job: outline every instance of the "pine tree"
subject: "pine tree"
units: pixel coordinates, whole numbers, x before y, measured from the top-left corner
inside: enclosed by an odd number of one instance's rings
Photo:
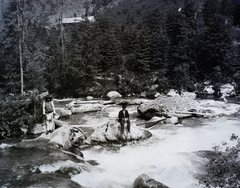
[[[138,24],[139,31],[136,32],[137,28],[135,29],[136,35],[136,41],[133,46],[134,51],[132,51],[134,59],[129,67],[133,71],[141,73],[147,73],[151,71],[156,71],[160,69],[164,69],[166,67],[167,61],[168,41],[166,33],[165,22],[165,15],[163,11],[159,8],[154,8],[144,15],[142,22]]]
[[[95,49],[97,50],[98,54],[97,58],[95,59],[98,71],[101,74],[105,72],[108,74],[113,71],[115,70],[119,70],[121,61],[121,44],[117,35],[117,26],[113,24],[115,24],[114,20],[110,17],[105,15],[105,17],[101,17],[97,18],[97,23],[96,27],[97,29],[94,34]]]
[[[5,68],[5,74],[3,76],[6,81],[4,85],[5,85],[5,92],[8,93],[16,94],[19,88],[19,75],[13,62],[11,64],[7,64]]]
[[[2,37],[1,46],[2,46],[1,50],[1,54],[3,61],[0,63],[4,64],[2,66],[3,70],[9,70],[8,67],[10,66],[14,70],[20,73],[20,71],[22,67],[20,62],[20,66],[12,62],[19,62],[20,60],[19,55],[22,54],[21,48],[18,47],[21,43],[21,32],[22,30],[19,24],[19,18],[18,20],[19,15],[19,11],[17,2],[13,1],[10,1],[9,4],[8,8],[3,15],[3,19],[4,23],[3,22]],[[20,89],[17,87],[15,87],[14,92],[19,92],[15,89]],[[10,80],[6,80],[6,83],[10,82],[8,81]],[[4,78],[7,79],[9,78],[8,76]],[[9,65],[7,68],[8,63]]]
[[[226,1],[221,1],[221,14],[225,16],[226,22],[230,22],[232,25],[234,22],[234,18],[235,12],[237,9],[237,5],[235,0],[224,0]]]
[[[205,36],[204,47],[202,56],[203,58],[202,67],[201,67],[203,71],[206,75],[211,76],[212,72],[214,75],[214,70],[221,71],[222,71],[226,68],[226,64],[225,62],[229,61],[229,56],[227,55],[229,50],[232,43],[232,29],[231,24],[230,22],[226,22],[226,18],[224,15],[220,14],[220,7],[218,5],[220,5],[220,1],[213,1],[209,0],[205,2],[204,10],[203,8],[204,15],[209,15],[210,7],[215,2],[218,6],[211,7],[215,14],[211,15],[210,18],[205,19],[205,23],[207,27],[206,31],[204,35]]]
[[[9,4],[9,8],[4,15],[4,19],[3,38],[2,45],[3,47],[1,53],[5,60],[5,64],[9,64],[13,60],[19,62],[20,66],[15,70],[19,70],[21,78],[20,80],[21,86],[20,93],[23,94],[24,86],[26,90],[30,88],[26,87],[31,84],[32,80],[27,79],[23,73],[28,65],[32,64],[37,61],[41,58],[42,60],[46,58],[44,48],[46,47],[47,31],[49,26],[48,19],[50,12],[45,9],[50,9],[49,4],[53,5],[52,2],[48,4],[41,1],[36,1],[26,0],[20,1],[12,0]],[[7,58],[10,53],[12,58],[11,60]],[[41,67],[35,68],[41,72]],[[23,82],[26,78],[26,82],[23,86]],[[35,66],[39,65],[37,62]],[[44,88],[44,85],[40,87]],[[35,75],[40,75],[39,73]]]
[[[234,26],[239,26],[240,24],[240,1],[238,0],[236,4],[236,9],[234,15]]]
[[[171,77],[172,83],[180,92],[183,89],[191,89],[192,86],[195,80],[200,78],[200,74],[198,71],[199,57],[203,44],[203,34],[205,30],[202,18],[201,10],[201,6],[198,2],[189,0],[185,0],[185,1],[181,9],[177,7],[173,7],[168,13],[167,31],[170,41],[170,46],[169,56],[170,62],[168,68],[168,76]]]
[[[220,14],[221,8],[221,1],[219,0],[207,0],[204,2],[203,9],[203,13],[204,21],[206,25],[211,25],[214,21],[216,16]]]

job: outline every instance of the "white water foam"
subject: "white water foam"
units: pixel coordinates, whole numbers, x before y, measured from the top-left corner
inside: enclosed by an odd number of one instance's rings
[[[69,160],[65,161],[59,161],[51,164],[47,164],[46,166],[46,164],[39,166],[39,170],[43,173],[48,172],[48,173],[50,172],[54,172],[58,170],[62,167],[67,166],[74,166],[75,164],[75,163]]]
[[[67,168],[71,167],[80,171],[84,170],[85,171],[90,171],[91,169],[91,172],[93,167],[90,164],[86,163],[76,163],[70,160],[66,160],[68,161],[60,161],[50,164],[45,164],[35,168],[39,168],[39,170],[43,173],[47,173],[56,172],[57,170],[61,170],[61,169],[66,167]]]
[[[237,119],[230,119],[226,117],[219,117],[217,118],[206,119],[205,125],[197,125],[198,122],[192,127],[162,125],[160,129],[155,130],[151,130],[153,136],[149,139],[144,141],[132,143],[120,148],[120,150],[116,151],[104,149],[98,150],[91,149],[83,152],[85,160],[96,160],[100,165],[96,167],[96,170],[89,171],[85,171],[80,174],[73,177],[72,180],[77,182],[85,187],[94,188],[107,187],[115,188],[120,187],[124,188],[131,187],[135,179],[140,175],[144,173],[158,181],[159,181],[172,188],[199,188],[198,181],[195,177],[198,173],[203,173],[201,166],[207,162],[207,159],[201,157],[196,154],[195,151],[206,150],[212,150],[214,144],[219,145],[224,149],[225,146],[221,146],[222,142],[227,142],[227,147],[237,144],[229,139],[232,134],[240,135],[239,125],[240,121]],[[228,104],[228,114],[236,112],[237,106]],[[223,107],[216,104],[214,108],[216,107],[215,112],[221,114]]]
[[[3,149],[8,148],[14,146],[14,144],[9,144],[4,143],[0,144],[0,149]]]
[[[239,111],[240,110],[240,106],[239,104],[227,103],[222,101],[206,100],[200,100],[201,109],[206,110],[204,111],[209,111],[212,113],[207,113],[206,116],[210,116],[225,115],[230,115],[235,113]]]

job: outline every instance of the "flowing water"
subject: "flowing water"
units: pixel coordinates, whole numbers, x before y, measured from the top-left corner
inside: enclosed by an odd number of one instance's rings
[[[198,182],[195,178],[196,175],[203,173],[201,166],[202,166],[206,163],[207,159],[200,156],[195,151],[204,150],[212,150],[213,143],[221,145],[223,141],[230,142],[229,138],[234,133],[240,135],[240,123],[239,119],[229,119],[226,117],[221,117],[221,118],[209,120],[200,125],[197,119],[194,125],[185,127],[186,126],[161,126],[161,128],[156,130],[151,130],[153,137],[146,141],[128,144],[127,146],[122,147],[117,151],[115,151],[99,148],[92,149],[84,152],[85,159],[95,159],[100,165],[98,166],[99,170],[92,172],[85,172],[74,177],[72,179],[84,186],[89,187],[131,187],[132,182],[140,175],[144,173],[172,188],[190,188],[199,187]]]
[[[196,188],[201,187],[198,183],[196,177],[204,172],[204,165],[208,161],[199,151],[212,150],[213,145],[219,145],[223,148],[237,143],[229,140],[232,134],[240,135],[240,120],[236,112],[240,107],[236,104],[228,104],[226,108],[221,102],[213,106],[214,101],[208,101],[203,104],[211,107],[217,112],[214,117],[204,118],[192,118],[188,120],[183,120],[181,124],[174,125],[168,124],[158,124],[150,129],[153,136],[147,140],[131,142],[123,145],[114,145],[106,147],[102,146],[95,146],[89,149],[83,151],[85,161],[94,161],[99,165],[93,166],[88,163],[83,163],[70,154],[62,153],[55,148],[54,158],[48,158],[49,152],[53,148],[39,147],[33,149],[33,147],[29,150],[19,147],[17,151],[11,147],[16,143],[2,143],[0,146],[0,156],[1,164],[0,182],[2,187],[8,187],[14,179],[21,179],[24,174],[30,174],[29,171],[34,172],[38,169],[38,175],[30,175],[21,182],[22,187],[26,187],[30,185],[34,185],[33,187],[55,187],[77,187],[80,185],[84,187],[95,188],[126,188],[131,187],[135,179],[140,175],[144,173],[158,181],[172,188]],[[97,118],[86,115],[82,116],[85,128],[99,125],[99,117],[101,124],[108,119],[97,114]],[[64,166],[79,166],[80,174],[76,173],[72,173],[68,176],[63,173],[57,173],[55,172]],[[115,117],[120,107],[114,105],[106,110],[108,117]],[[129,110],[132,115],[136,109],[136,106],[129,106]],[[36,184],[36,176],[41,179],[41,183]],[[35,180],[35,185],[28,182]],[[227,145],[222,145],[223,142],[227,142]],[[15,183],[12,187],[19,184]],[[54,184],[49,183],[50,181]]]

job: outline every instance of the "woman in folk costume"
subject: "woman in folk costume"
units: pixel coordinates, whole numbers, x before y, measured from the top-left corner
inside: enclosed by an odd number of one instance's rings
[[[53,102],[52,97],[51,95],[46,95],[48,96],[44,97],[45,100],[43,102],[43,114],[45,117],[46,130],[46,134],[50,133],[48,132],[53,132],[54,128],[55,130],[55,125],[53,120],[55,113],[55,107]]]
[[[123,104],[121,112],[120,110],[118,116],[118,121],[120,122],[121,128],[121,134],[124,134],[124,124],[127,123],[127,130],[130,134],[130,125],[129,114],[127,110],[126,111],[127,104]]]

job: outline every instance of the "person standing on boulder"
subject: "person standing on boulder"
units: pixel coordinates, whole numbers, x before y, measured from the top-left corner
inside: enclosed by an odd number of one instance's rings
[[[119,123],[120,121],[121,129],[121,134],[124,134],[124,124],[127,123],[127,130],[130,134],[130,125],[129,114],[127,110],[126,111],[127,104],[123,104],[122,106],[122,110],[120,112],[119,110],[118,119]]]
[[[55,107],[53,102],[52,97],[51,95],[47,95],[47,96],[43,98],[45,99],[43,103],[43,114],[45,117],[46,133],[47,135],[49,132],[53,132],[54,128],[55,130],[55,125],[53,121],[53,120],[55,113]]]

